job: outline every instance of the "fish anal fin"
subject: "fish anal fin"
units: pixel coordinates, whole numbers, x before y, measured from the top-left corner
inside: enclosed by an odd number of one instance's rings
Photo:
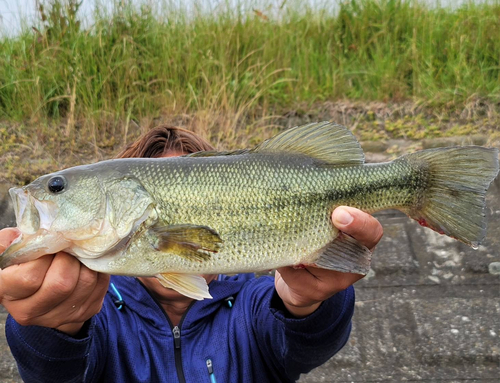
[[[196,300],[202,300],[206,298],[212,299],[205,278],[199,275],[172,273],[162,273],[155,276],[164,287],[173,289],[183,295]]]
[[[148,230],[157,238],[157,242],[155,246],[158,250],[179,255],[193,261],[206,261],[210,259],[212,253],[217,253],[220,249],[222,244],[222,240],[216,231],[206,226],[202,226],[187,224],[181,224],[177,225],[164,225],[166,226],[156,225]]]
[[[320,250],[318,259],[314,262],[316,266],[321,268],[339,271],[366,275],[370,271],[371,257],[372,253],[368,248],[361,244],[354,238],[340,231],[339,234],[335,239]]]

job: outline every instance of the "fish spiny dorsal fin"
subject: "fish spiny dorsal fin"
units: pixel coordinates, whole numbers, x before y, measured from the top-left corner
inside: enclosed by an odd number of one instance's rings
[[[250,150],[248,149],[238,149],[240,150],[226,151],[202,151],[184,155],[183,157],[207,157],[226,156],[237,155],[246,154],[250,152]]]
[[[345,127],[334,123],[326,122],[320,122],[303,125],[292,128],[264,142],[256,147],[253,152],[287,152],[306,155],[331,165],[364,164],[364,154],[359,143],[351,132]]]

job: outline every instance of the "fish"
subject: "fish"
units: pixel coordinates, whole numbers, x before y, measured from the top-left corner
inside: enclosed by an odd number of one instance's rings
[[[16,222],[21,234],[0,256],[0,268],[36,259],[44,255],[64,251],[74,256],[90,269],[107,274],[151,277],[156,276],[161,284],[196,300],[211,298],[207,284],[201,274],[254,272],[288,266],[310,266],[350,273],[367,274],[370,269],[372,252],[352,237],[341,232],[332,225],[331,214],[337,206],[348,205],[370,213],[385,209],[398,209],[424,226],[477,248],[486,235],[485,193],[499,171],[498,149],[475,146],[437,148],[407,154],[386,163],[365,163],[363,150],[349,128],[330,122],[320,122],[294,127],[250,149],[200,152],[178,157],[115,159],[70,168],[43,176],[23,187],[9,189],[16,215]]]

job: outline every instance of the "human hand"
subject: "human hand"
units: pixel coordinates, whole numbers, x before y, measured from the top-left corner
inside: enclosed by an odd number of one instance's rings
[[[0,271],[0,302],[18,323],[24,326],[35,325],[54,328],[71,335],[77,334],[85,322],[100,311],[109,283],[109,275],[98,273],[89,269],[73,257],[62,252],[52,255],[46,255],[36,260],[17,265],[12,265]],[[0,229],[0,254],[4,251],[20,233],[16,228]]]
[[[314,267],[307,267],[303,269],[296,269],[292,267],[284,267],[277,270],[275,276],[275,289],[289,312],[296,317],[304,317],[314,312],[324,300],[345,289],[364,277],[364,275],[342,272]],[[374,217],[357,209],[343,206],[335,209],[332,215],[333,224],[342,232],[353,237],[366,247],[372,250],[380,240],[383,234],[382,226]]]

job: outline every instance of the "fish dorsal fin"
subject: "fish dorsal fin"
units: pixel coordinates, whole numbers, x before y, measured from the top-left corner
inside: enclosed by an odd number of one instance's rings
[[[224,156],[228,156],[246,154],[250,152],[250,150],[248,149],[237,149],[239,150],[227,151],[203,151],[187,154],[182,157],[209,157]]]
[[[303,125],[292,128],[268,140],[257,146],[254,150],[256,152],[288,152],[305,155],[316,159],[328,164],[337,165],[341,165],[350,164],[355,165],[364,163],[364,154],[359,143],[351,132],[344,126],[328,122],[322,122]]]
[[[207,151],[194,153],[185,155],[184,157],[207,157],[241,155],[251,153],[262,153],[271,152],[273,153],[284,152],[300,154],[316,159],[324,163],[332,165],[356,165],[364,163],[364,153],[359,143],[352,133],[344,126],[328,122],[321,122],[319,123],[312,123],[295,127],[285,131],[272,138],[265,141],[253,149],[245,149],[230,151]]]

